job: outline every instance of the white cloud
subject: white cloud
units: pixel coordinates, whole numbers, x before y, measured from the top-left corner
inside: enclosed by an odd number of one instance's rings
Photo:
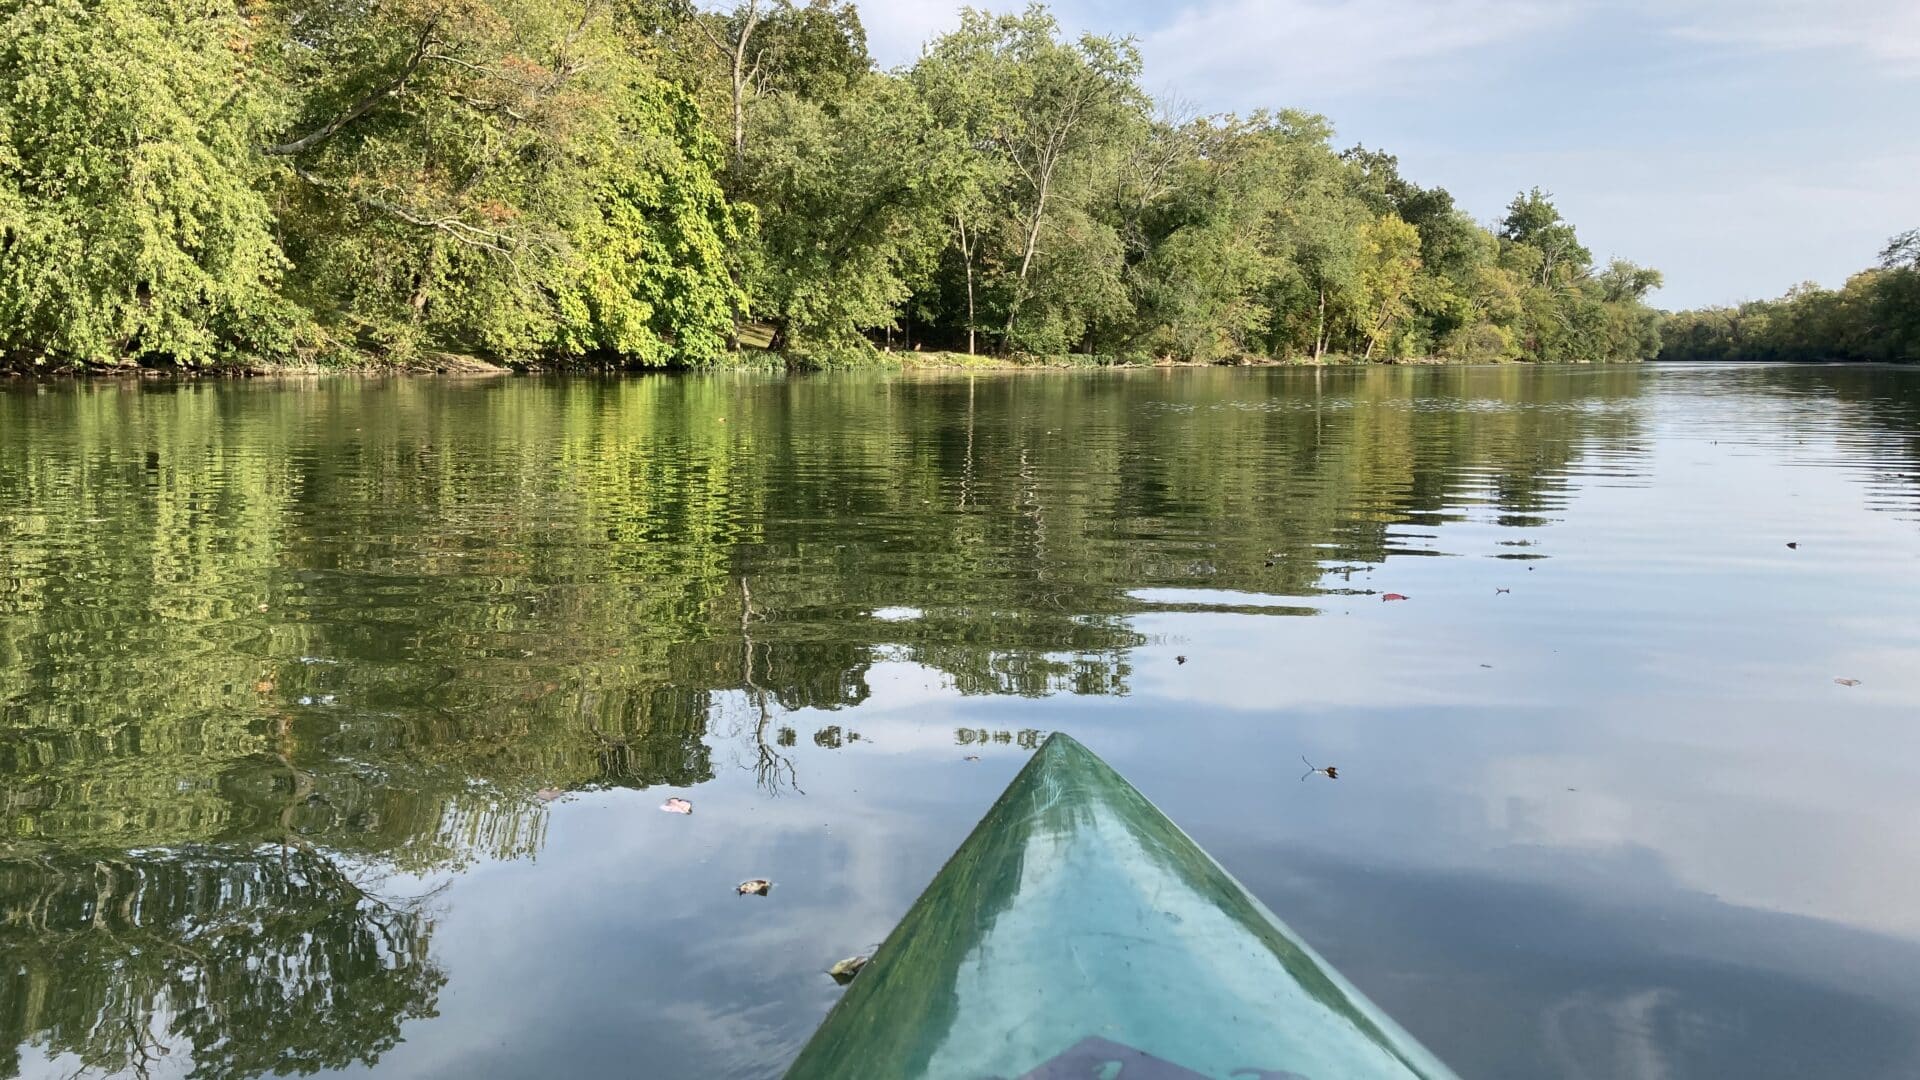
[[[1650,9],[1654,18],[1665,19],[1669,32],[1686,39],[1778,51],[1809,49],[1827,49],[1859,54],[1898,74],[1920,75],[1920,3],[1908,0],[1696,0],[1680,4],[1663,3]]]
[[[1564,19],[1566,8],[1528,0],[1505,2],[1493,0],[1220,0],[1191,6],[1141,39],[1152,79],[1209,105],[1274,105],[1419,81],[1437,73],[1429,61],[1534,33]]]
[[[1209,106],[1217,100],[1241,107],[1248,100],[1373,89],[1389,82],[1401,85],[1447,73],[1446,66],[1426,63],[1597,15],[1616,13],[1672,38],[1774,51],[1822,49],[1858,54],[1900,74],[1920,75],[1920,0],[1373,0],[1201,0],[1164,6],[1060,0],[1051,5],[1070,30],[1139,35],[1157,81]],[[911,63],[926,40],[956,25],[963,0],[867,0],[859,6],[872,51],[883,67]],[[1014,12],[1024,0],[971,0],[971,6]]]

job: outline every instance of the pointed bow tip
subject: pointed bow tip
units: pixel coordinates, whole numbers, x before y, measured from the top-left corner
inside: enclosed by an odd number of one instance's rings
[[[1102,759],[1085,745],[1070,735],[1056,731],[1047,736],[1039,748],[1029,759],[1028,767],[1048,771],[1053,771],[1064,768],[1086,767],[1090,765],[1103,769],[1111,768]]]

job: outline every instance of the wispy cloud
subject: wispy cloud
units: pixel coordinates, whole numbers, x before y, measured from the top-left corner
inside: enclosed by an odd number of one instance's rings
[[[1219,101],[1241,107],[1364,93],[1442,76],[1455,66],[1431,63],[1492,44],[1521,38],[1567,19],[1567,6],[1525,0],[1215,0],[1188,6],[1165,25],[1144,35],[1141,42],[1154,79],[1209,103]]]
[[[1301,90],[1333,84],[1361,89],[1386,81],[1405,83],[1445,72],[1446,66],[1426,63],[1592,16],[1622,16],[1668,38],[1773,51],[1826,49],[1866,58],[1897,74],[1920,76],[1920,0],[1369,0],[1192,0],[1167,4],[1057,0],[1052,6],[1068,25],[1097,32],[1138,32],[1162,79],[1229,88],[1239,83]],[[962,0],[868,0],[860,8],[874,53],[885,66],[912,61],[924,41],[956,24]],[[1011,11],[1025,6],[1024,0],[971,0],[972,6]]]
[[[1690,0],[1686,2],[1649,4],[1645,9],[1650,18],[1665,24],[1668,32],[1683,39],[1777,51],[1823,49],[1861,56],[1898,75],[1920,77],[1920,3],[1913,0]]]

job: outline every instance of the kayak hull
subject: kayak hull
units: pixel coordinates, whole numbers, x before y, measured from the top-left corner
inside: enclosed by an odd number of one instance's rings
[[[788,1080],[871,1077],[893,1080],[1114,1080],[1334,1080],[1338,1078],[1452,1078],[1450,1071],[1360,994],[1124,779],[1072,738],[1057,733],[1036,753],[863,969],[791,1067]]]

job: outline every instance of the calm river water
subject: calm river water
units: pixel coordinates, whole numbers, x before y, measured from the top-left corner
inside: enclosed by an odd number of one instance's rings
[[[777,1077],[839,993],[823,969],[879,942],[1047,731],[1067,731],[1107,758],[1401,1023],[1467,1077],[1912,1077],[1920,1073],[1920,371],[1882,368],[1162,370],[982,377],[691,377],[15,387],[0,389],[0,1076],[240,1077],[315,1070],[411,1077]],[[753,876],[774,880],[770,897],[734,895]]]

